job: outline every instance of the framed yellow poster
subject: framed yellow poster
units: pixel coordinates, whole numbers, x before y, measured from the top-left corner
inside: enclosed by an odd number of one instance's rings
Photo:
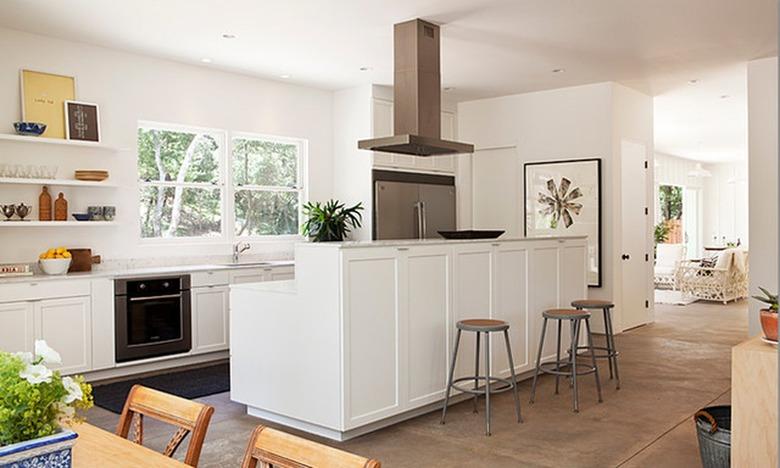
[[[28,70],[21,70],[21,91],[22,121],[46,123],[47,127],[42,136],[52,138],[65,138],[65,115],[64,102],[70,100],[75,100],[75,77],[65,76]]]

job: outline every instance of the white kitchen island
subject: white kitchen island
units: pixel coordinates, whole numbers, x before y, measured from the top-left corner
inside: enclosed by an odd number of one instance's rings
[[[333,439],[344,440],[439,407],[444,397],[448,365],[455,332],[455,322],[464,318],[489,317],[510,322],[510,337],[517,374],[533,370],[544,308],[568,307],[572,300],[587,297],[586,272],[587,246],[585,237],[562,238],[461,241],[430,240],[323,243],[302,243],[295,246],[296,280],[232,285],[230,295],[231,399],[247,405],[249,414]],[[474,333],[463,333],[456,372],[460,375],[474,374]],[[503,339],[492,339],[492,373],[504,376],[510,374]],[[555,328],[549,326],[543,360],[555,358]]]

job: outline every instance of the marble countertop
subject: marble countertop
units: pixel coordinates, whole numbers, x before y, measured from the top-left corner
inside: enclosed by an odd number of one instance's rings
[[[0,277],[0,284],[63,280],[82,279],[140,277],[160,275],[193,273],[197,272],[227,270],[259,268],[268,268],[288,266],[294,266],[294,260],[279,260],[275,261],[251,262],[232,264],[206,264],[176,265],[152,267],[121,269],[98,269],[88,272],[69,273],[65,275],[48,275],[40,273],[30,276],[22,276]]]
[[[349,248],[381,247],[396,246],[436,245],[449,244],[464,244],[516,242],[548,241],[553,240],[561,241],[586,239],[588,236],[550,236],[548,237],[537,237],[533,238],[521,237],[512,237],[506,238],[500,237],[496,239],[445,239],[441,238],[433,239],[412,239],[390,240],[370,240],[354,241],[332,242],[304,242],[295,245],[299,246]]]

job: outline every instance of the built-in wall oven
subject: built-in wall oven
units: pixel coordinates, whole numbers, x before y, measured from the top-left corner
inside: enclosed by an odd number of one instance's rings
[[[190,275],[185,275],[150,278],[131,278],[115,280],[115,350],[117,363],[187,352],[191,349],[191,328]]]

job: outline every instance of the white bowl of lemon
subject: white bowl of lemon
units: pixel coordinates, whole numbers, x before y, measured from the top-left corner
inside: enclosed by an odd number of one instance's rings
[[[71,253],[63,247],[49,249],[39,256],[39,264],[43,273],[50,275],[61,275],[66,274],[71,263]]]

